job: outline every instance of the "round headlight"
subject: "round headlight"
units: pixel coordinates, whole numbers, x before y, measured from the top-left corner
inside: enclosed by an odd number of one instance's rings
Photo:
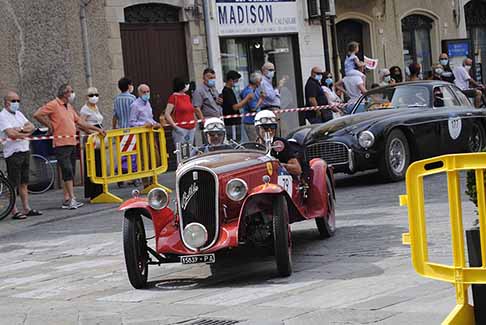
[[[241,201],[246,195],[248,191],[248,187],[246,183],[246,182],[241,179],[231,179],[227,184],[226,189],[226,193],[229,198],[234,201]]]
[[[183,233],[184,242],[191,248],[197,249],[205,245],[208,239],[208,234],[206,228],[202,225],[198,223],[194,222],[189,224],[184,228]]]
[[[150,207],[156,210],[160,210],[168,206],[169,201],[169,197],[168,193],[164,190],[160,188],[154,188],[148,193],[148,197],[147,197]]]
[[[373,133],[369,131],[364,131],[360,133],[358,139],[359,145],[364,148],[369,148],[373,145],[375,141],[375,137]]]

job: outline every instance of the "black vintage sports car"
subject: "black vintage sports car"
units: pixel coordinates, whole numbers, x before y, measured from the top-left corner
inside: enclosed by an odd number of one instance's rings
[[[434,156],[451,153],[474,152],[482,150],[486,143],[486,110],[474,108],[468,99],[455,85],[439,81],[422,81],[404,83],[371,90],[359,99],[350,110],[350,114],[325,123],[301,127],[288,135],[306,147],[306,159],[321,158],[334,167],[335,172],[351,173],[378,168],[386,179],[396,181],[404,178],[407,168],[412,161]]]

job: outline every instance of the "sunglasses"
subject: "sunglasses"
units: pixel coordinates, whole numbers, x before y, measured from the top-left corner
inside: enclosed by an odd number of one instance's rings
[[[20,103],[20,100],[14,99],[9,101],[12,103]]]
[[[265,124],[260,126],[265,130],[276,130],[277,128],[277,124]]]
[[[99,97],[99,94],[95,93],[97,94],[88,94],[88,97],[96,97],[94,96]]]

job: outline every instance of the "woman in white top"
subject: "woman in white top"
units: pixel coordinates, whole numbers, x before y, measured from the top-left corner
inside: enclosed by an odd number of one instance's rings
[[[103,129],[103,116],[99,110],[97,104],[99,100],[99,94],[97,89],[93,87],[89,87],[87,91],[87,101],[80,111],[80,119],[84,122],[88,123],[97,127]],[[85,169],[84,177],[85,191],[85,198],[90,198],[92,199],[102,193],[103,189],[101,184],[95,184],[88,178],[86,168]],[[100,150],[96,148],[95,153],[95,159],[96,171],[101,171],[101,163]],[[81,142],[85,144],[87,139],[86,138]],[[85,163],[85,168],[87,165]]]
[[[343,103],[343,101],[341,97],[335,92],[334,87],[334,82],[333,78],[332,73],[328,72],[324,72],[323,78],[321,82],[321,86],[322,90],[323,90],[328,102],[330,105]],[[333,119],[342,115],[342,112],[333,112]]]

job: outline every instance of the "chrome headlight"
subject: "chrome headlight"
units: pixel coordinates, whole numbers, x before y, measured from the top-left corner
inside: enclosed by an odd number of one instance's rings
[[[364,148],[369,148],[373,145],[375,141],[375,137],[373,133],[369,131],[364,131],[360,133],[358,139],[359,145]]]
[[[226,193],[229,198],[234,201],[241,201],[246,195],[248,191],[248,187],[245,181],[241,179],[236,178],[231,180],[227,183],[226,189]]]
[[[183,233],[183,238],[185,243],[191,248],[197,249],[205,245],[208,239],[208,235],[207,231],[205,227],[199,223],[194,222],[189,224],[184,228]]]
[[[153,188],[148,194],[148,198],[147,196],[148,202],[150,207],[156,210],[160,210],[168,206],[169,200],[169,195],[164,189],[160,188]]]

